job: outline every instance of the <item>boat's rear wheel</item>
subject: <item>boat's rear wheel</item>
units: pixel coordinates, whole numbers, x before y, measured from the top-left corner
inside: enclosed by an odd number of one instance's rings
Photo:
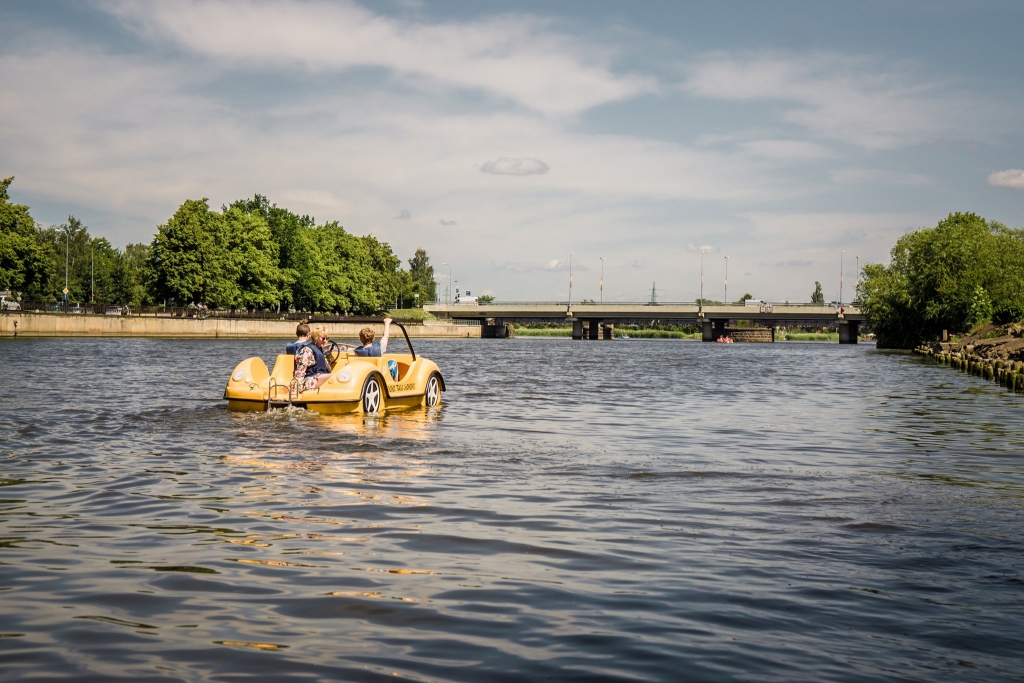
[[[371,375],[367,380],[364,386],[362,400],[362,405],[364,413],[378,413],[381,403],[381,387],[378,379],[376,375]]]
[[[435,407],[440,401],[440,382],[437,374],[433,373],[429,378],[427,384],[425,396],[425,403],[427,407]]]

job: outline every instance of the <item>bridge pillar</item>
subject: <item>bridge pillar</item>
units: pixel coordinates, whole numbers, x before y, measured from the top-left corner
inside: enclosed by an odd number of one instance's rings
[[[574,319],[572,325],[572,339],[577,340],[582,340],[584,337],[583,325],[583,321],[579,319]]]
[[[605,340],[610,340],[614,338],[613,330],[615,326],[611,323],[604,322],[602,325],[602,338]]]
[[[840,344],[858,344],[859,321],[844,321],[839,322],[838,328]]]
[[[588,338],[591,340],[597,340],[600,338],[599,331],[600,321],[593,319],[589,321],[589,333]]]
[[[514,326],[510,323],[506,323],[500,319],[489,318],[481,320],[481,338],[505,338],[514,337]]]
[[[715,341],[720,337],[727,336],[726,327],[728,319],[712,319],[714,320],[705,319],[703,322],[702,337],[702,341],[709,342]]]

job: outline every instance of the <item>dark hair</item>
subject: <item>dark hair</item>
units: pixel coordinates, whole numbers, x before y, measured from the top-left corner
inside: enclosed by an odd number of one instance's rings
[[[308,336],[310,332],[310,328],[307,320],[303,319],[298,325],[296,329],[296,333],[297,337],[304,337]]]

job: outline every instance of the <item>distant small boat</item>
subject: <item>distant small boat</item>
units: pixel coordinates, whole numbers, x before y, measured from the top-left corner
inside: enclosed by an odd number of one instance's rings
[[[725,336],[723,336],[716,339],[716,341],[720,343],[730,343],[728,344],[734,343],[734,341],[731,337]]]
[[[624,334],[619,336],[619,339],[630,339],[630,336],[628,335],[624,335]]]

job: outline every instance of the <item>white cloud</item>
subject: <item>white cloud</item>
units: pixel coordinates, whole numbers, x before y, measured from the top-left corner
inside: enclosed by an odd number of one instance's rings
[[[406,209],[402,209],[392,218],[399,220],[409,220],[413,217],[410,211]]]
[[[572,115],[598,105],[657,90],[653,78],[618,74],[609,67],[613,55],[608,48],[557,32],[550,23],[527,15],[502,15],[478,21],[431,23],[399,20],[374,13],[352,2],[292,2],[260,0],[242,5],[236,2],[186,0],[170,3],[109,2],[99,5],[149,40],[161,40],[230,65],[276,69],[296,67],[313,72],[340,71],[361,67],[380,67],[401,77],[412,76],[445,87],[482,91],[549,115]]]
[[[442,219],[438,222],[443,226],[452,226],[457,225],[457,220],[452,220]]]
[[[739,56],[717,54],[706,57],[691,69],[686,84],[688,92],[701,97],[737,101],[774,101],[788,103],[790,107],[782,114],[786,120],[806,127],[819,136],[843,141],[871,149],[888,149],[922,142],[949,130],[953,122],[967,113],[955,101],[944,97],[948,85],[922,80],[903,65],[894,65],[876,60],[833,53],[789,54],[768,53]]]
[[[781,160],[804,161],[826,158],[834,155],[827,148],[812,142],[796,140],[764,139],[766,140],[753,140],[742,144],[741,148],[750,154],[767,158]]]
[[[1024,191],[1024,170],[1020,169],[1009,169],[1001,171],[993,172],[986,179],[987,184],[991,186]]]
[[[540,160],[533,158],[512,158],[505,157],[486,162],[481,166],[481,172],[498,175],[526,175],[545,174],[549,169],[549,165]]]
[[[932,183],[931,178],[925,174],[890,171],[883,169],[875,169],[850,167],[834,170],[831,175],[832,182],[839,185],[855,185],[876,183],[909,187],[923,187]]]

